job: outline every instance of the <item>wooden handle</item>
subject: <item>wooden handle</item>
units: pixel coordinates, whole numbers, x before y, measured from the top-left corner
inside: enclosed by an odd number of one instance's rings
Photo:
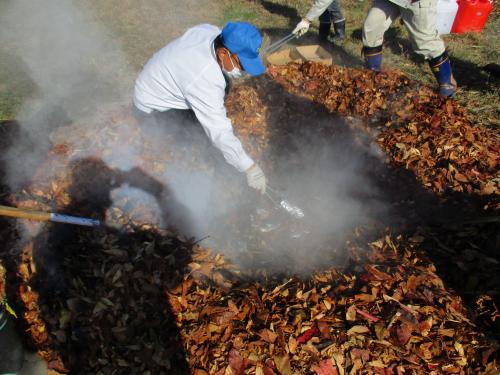
[[[51,217],[51,213],[48,213],[40,211],[34,211],[17,208],[5,206],[0,205],[0,215],[5,216],[14,217],[33,220],[44,221],[50,221]]]

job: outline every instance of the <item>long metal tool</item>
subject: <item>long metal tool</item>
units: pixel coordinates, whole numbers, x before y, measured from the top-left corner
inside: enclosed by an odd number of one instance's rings
[[[85,226],[94,227],[101,226],[101,221],[93,219],[67,215],[55,213],[49,213],[41,211],[36,211],[23,209],[12,207],[4,206],[0,205],[0,215],[5,216],[27,219],[41,221],[48,221]]]
[[[285,44],[291,41],[292,39],[297,38],[296,34],[291,33],[289,34],[283,38],[269,45],[262,53],[262,55],[266,55],[275,51]]]

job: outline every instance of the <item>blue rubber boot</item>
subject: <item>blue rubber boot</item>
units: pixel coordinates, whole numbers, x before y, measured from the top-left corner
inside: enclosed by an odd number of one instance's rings
[[[430,67],[439,84],[439,94],[444,97],[454,97],[456,90],[456,82],[452,74],[451,65],[447,52],[446,51],[441,55],[432,59],[429,62]]]
[[[381,70],[382,58],[382,44],[381,46],[375,47],[363,47],[362,52],[365,57],[366,67],[371,70],[375,71],[379,71]]]

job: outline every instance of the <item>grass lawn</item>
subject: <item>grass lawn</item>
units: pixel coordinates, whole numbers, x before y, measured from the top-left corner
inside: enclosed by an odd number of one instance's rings
[[[25,69],[23,66],[22,61],[13,55],[5,48],[0,45],[0,121],[14,118],[16,112],[20,107],[25,98],[29,96],[36,91],[36,87],[29,77],[24,73]]]
[[[500,125],[499,80],[481,68],[488,64],[499,62],[498,40],[500,40],[500,16],[492,13],[483,32],[460,35],[446,35],[444,38],[452,58],[454,73],[459,85],[457,100],[469,110],[479,122],[492,126]],[[274,39],[289,33],[312,4],[313,0],[276,0],[272,1],[260,0],[224,0],[223,15],[219,23],[222,24],[229,20],[242,20],[254,23]],[[435,80],[427,64],[423,59],[412,52],[404,26],[397,20],[386,33],[384,53],[384,65],[402,70],[412,78],[430,85],[435,86]],[[341,65],[363,66],[360,52],[362,47],[361,38],[361,30],[364,19],[371,5],[371,1],[342,0],[342,8],[347,21],[347,39],[341,48],[335,47],[333,51],[336,62]],[[296,42],[300,44],[316,43],[318,21],[316,21],[306,36]]]

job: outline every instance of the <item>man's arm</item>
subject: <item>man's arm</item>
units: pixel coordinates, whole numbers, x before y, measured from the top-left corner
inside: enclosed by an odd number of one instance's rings
[[[210,140],[223,154],[225,160],[239,171],[243,172],[249,169],[254,163],[252,159],[246,154],[240,141],[234,134],[232,125],[230,120],[227,116],[224,104],[224,87],[203,88],[198,85],[186,95],[189,104]]]
[[[334,0],[315,0],[314,4],[312,6],[307,13],[305,17],[307,20],[311,22],[317,19],[328,7],[333,1]]]
[[[304,18],[300,21],[292,32],[292,33],[297,35],[299,37],[305,34],[309,30],[311,22],[317,19],[328,7],[334,0],[316,0],[312,6],[309,10]]]

